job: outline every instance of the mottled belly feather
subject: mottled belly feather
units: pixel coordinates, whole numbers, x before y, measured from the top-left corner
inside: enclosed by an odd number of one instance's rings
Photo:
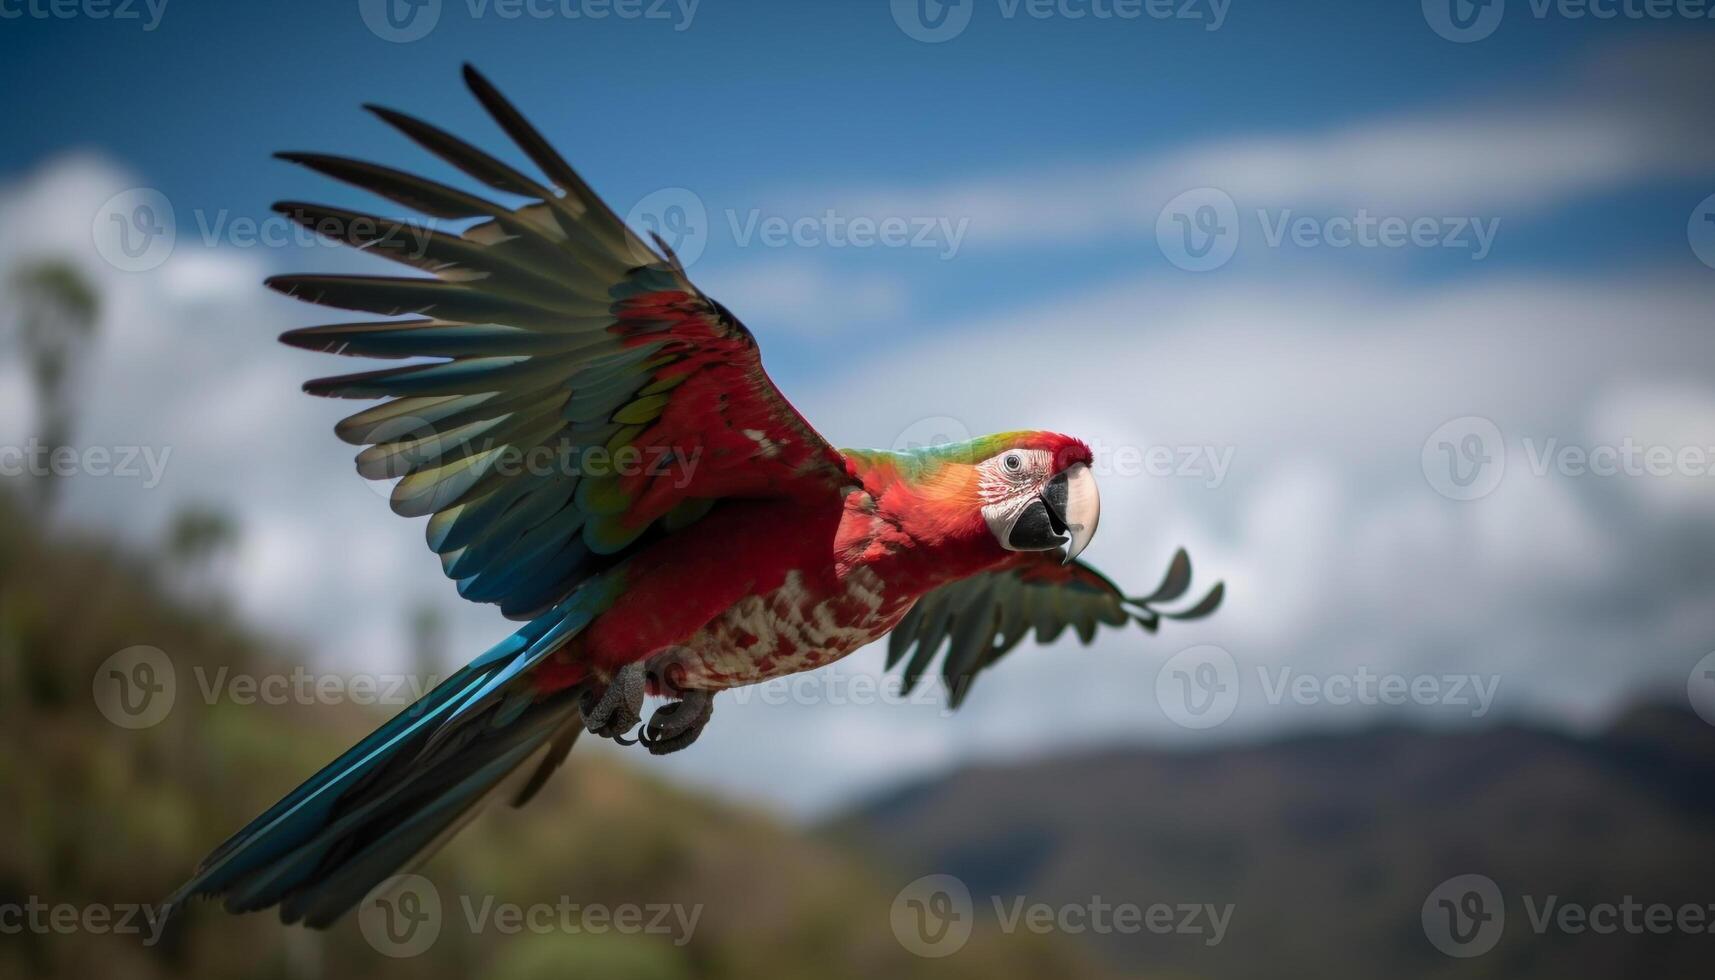
[[[672,687],[701,690],[717,690],[750,684],[823,666],[839,659],[885,635],[909,609],[910,600],[888,599],[883,581],[871,570],[859,567],[843,578],[843,592],[809,587],[800,571],[789,572],[783,584],[772,592],[743,599],[697,633],[685,646],[662,652],[649,659],[648,669]]]

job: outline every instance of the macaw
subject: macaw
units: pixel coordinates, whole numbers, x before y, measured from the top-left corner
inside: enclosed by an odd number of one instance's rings
[[[266,285],[303,301],[397,319],[302,328],[282,335],[289,346],[357,357],[435,359],[308,382],[310,395],[384,400],[340,422],[336,435],[361,449],[356,466],[365,478],[397,478],[390,506],[404,517],[427,517],[427,541],[464,598],[494,605],[523,626],[371,734],[214,850],[170,902],[220,894],[234,913],[279,906],[282,919],[325,928],[391,875],[432,851],[514,772],[518,806],[536,794],[584,731],[664,754],[690,746],[710,719],[717,692],[826,665],[892,633],[887,666],[901,664],[910,691],[945,646],[940,673],[956,706],[977,676],[1033,632],[1046,643],[1071,626],[1087,644],[1098,626],[1205,617],[1222,601],[1220,584],[1188,610],[1160,612],[1188,590],[1190,563],[1180,550],[1156,593],[1132,598],[1077,558],[1096,534],[1100,506],[1089,446],[1066,434],[1022,430],[908,452],[837,450],[819,435],[764,373],[755,338],[728,309],[696,289],[664,240],[641,241],[485,78],[467,66],[463,76],[476,98],[546,178],[546,183],[418,118],[371,105],[374,114],[485,186],[530,200],[516,208],[391,168],[330,154],[284,153],[286,159],[442,220],[478,219],[455,235],[333,207],[284,201],[275,210],[318,233],[432,274],[428,276],[279,275]],[[632,741],[646,693],[667,697]]]

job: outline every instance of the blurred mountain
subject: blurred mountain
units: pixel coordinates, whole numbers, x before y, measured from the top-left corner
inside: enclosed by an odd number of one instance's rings
[[[523,810],[492,806],[420,873],[433,885],[442,907],[439,934],[422,954],[398,958],[367,940],[355,914],[324,934],[281,925],[272,912],[233,917],[211,904],[192,905],[152,942],[150,916],[207,851],[380,721],[381,710],[346,699],[270,704],[222,693],[209,698],[210,680],[280,677],[306,661],[249,632],[218,605],[167,587],[176,557],[128,554],[103,541],[43,530],[0,484],[0,770],[0,977],[333,977],[514,980],[568,976],[645,977],[1102,976],[1085,953],[1059,938],[981,934],[949,961],[918,958],[896,940],[890,918],[899,882],[873,873],[864,857],[803,834],[768,816],[675,789],[633,769],[616,751],[582,745],[539,798]],[[148,684],[172,684],[171,709],[154,723],[131,729],[103,713],[98,694],[116,654],[140,646],[162,652]],[[557,909],[566,902],[584,906],[675,906],[696,923],[665,936],[564,929]],[[553,913],[507,924],[501,907],[552,909]]]
[[[1591,738],[1513,725],[1480,731],[1436,732],[1384,728],[1201,751],[1114,750],[969,769],[904,788],[844,814],[827,829],[832,837],[873,849],[901,867],[950,873],[968,884],[978,910],[1017,902],[1083,905],[1098,897],[1107,903],[1232,905],[1229,931],[1215,946],[1199,935],[1082,932],[1081,938],[1117,966],[1209,977],[1300,976],[1499,976],[1520,977],[1706,976],[1715,930],[1715,729],[1681,706],[1640,705]],[[1441,882],[1469,873],[1494,880],[1506,915],[1498,943],[1485,954],[1455,960],[1432,946],[1424,919],[1425,901]],[[1647,905],[1696,906],[1696,930],[1657,935],[1621,926],[1611,934],[1541,922],[1549,903],[1620,907],[1628,898]]]

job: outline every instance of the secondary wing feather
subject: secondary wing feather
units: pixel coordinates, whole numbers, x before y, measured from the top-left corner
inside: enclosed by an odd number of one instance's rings
[[[1214,613],[1224,597],[1224,583],[1218,583],[1195,605],[1179,612],[1162,612],[1156,606],[1178,600],[1190,587],[1192,566],[1184,549],[1178,550],[1160,587],[1149,596],[1127,597],[1112,581],[1081,561],[1062,566],[1062,551],[1023,553],[1004,566],[939,588],[924,596],[893,630],[889,640],[888,669],[905,660],[903,691],[909,693],[925,674],[944,645],[941,674],[948,691],[950,708],[963,703],[976,676],[1018,646],[1033,628],[1038,643],[1052,643],[1070,626],[1085,646],[1092,642],[1100,625],[1120,627],[1133,622],[1153,634],[1163,619],[1196,620]]]
[[[399,319],[311,326],[283,335],[289,346],[353,356],[415,360],[402,366],[311,381],[305,390],[326,397],[385,400],[340,422],[339,437],[360,447],[358,471],[370,479],[395,479],[392,508],[404,516],[429,516],[428,542],[467,599],[499,604],[507,616],[527,620],[645,542],[682,527],[728,497],[836,495],[848,481],[843,460],[793,408],[763,371],[756,341],[730,313],[693,286],[670,251],[653,249],[628,228],[491,84],[467,65],[466,83],[497,123],[547,179],[542,181],[423,120],[388,109],[369,107],[383,120],[489,189],[529,199],[519,208],[391,168],[327,154],[285,153],[282,157],[421,212],[431,221],[478,219],[460,232],[307,202],[282,202],[277,211],[329,238],[430,274],[432,278],[326,275],[276,276],[268,285],[307,302]]]

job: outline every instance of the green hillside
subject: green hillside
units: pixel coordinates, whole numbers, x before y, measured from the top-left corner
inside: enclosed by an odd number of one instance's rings
[[[807,837],[766,815],[711,801],[656,781],[611,752],[581,750],[528,809],[490,808],[423,871],[443,906],[439,934],[422,954],[399,959],[377,952],[354,915],[326,934],[282,926],[271,913],[234,917],[212,905],[193,906],[151,944],[146,920],[125,921],[132,906],[159,904],[205,852],[379,721],[379,710],[335,705],[206,703],[196,671],[262,676],[290,670],[294,660],[208,603],[169,597],[160,561],[94,540],[39,533],[0,489],[0,712],[8,750],[1,754],[0,907],[0,977],[198,977],[529,978],[540,977],[977,977],[1097,975],[1071,943],[981,932],[956,957],[929,961],[905,951],[890,927],[890,907],[905,878],[873,872],[863,856]],[[113,654],[141,644],[169,655],[178,695],[165,721],[134,731],[108,721],[96,704],[97,669]],[[643,917],[624,935],[595,918],[557,913],[566,902],[618,911],[635,905]],[[660,933],[637,934],[658,906],[677,909]],[[523,920],[508,920],[507,904],[522,906]],[[119,934],[115,926],[138,924],[141,934]],[[689,934],[676,921],[695,915]]]
[[[902,867],[934,867],[963,879],[983,909],[986,896],[1016,896],[1051,905],[1090,901],[1210,905],[1231,911],[1226,934],[1213,944],[1206,933],[1083,932],[1078,937],[1116,966],[1204,977],[1312,976],[1548,978],[1705,975],[1715,937],[1702,924],[1715,922],[1715,730],[1682,705],[1641,705],[1601,732],[1585,737],[1519,725],[1443,732],[1379,728],[1196,751],[1115,748],[966,770],[897,790],[838,819],[829,836],[879,849]],[[1498,887],[1504,916],[1491,949],[1465,959],[1443,955],[1429,940],[1423,907],[1442,883],[1467,874],[1485,875]],[[1534,924],[1551,908],[1618,908],[1627,900],[1694,917],[1695,929],[1610,928]],[[973,826],[970,813],[990,815]]]

